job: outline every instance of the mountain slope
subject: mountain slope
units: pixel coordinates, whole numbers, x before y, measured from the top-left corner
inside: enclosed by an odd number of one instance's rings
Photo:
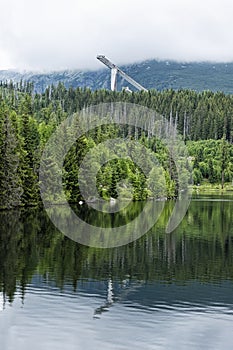
[[[147,60],[143,62],[129,65],[121,66],[122,70],[148,89],[154,88],[160,90],[171,88],[176,89],[192,89],[198,91],[208,90],[217,91],[222,91],[226,93],[233,93],[233,63],[187,63],[170,62],[166,61]],[[76,70],[45,73],[38,73],[28,72],[22,73],[15,71],[0,71],[0,81],[12,80],[14,82],[18,82],[21,80],[34,82],[35,90],[40,93],[49,85],[53,84],[57,85],[59,82],[63,82],[66,87],[88,87],[94,90],[103,88],[110,89],[110,72],[108,68],[104,68],[96,71],[80,71]],[[118,90],[125,86],[129,86],[133,91],[133,88],[125,81],[119,77],[118,80]]]

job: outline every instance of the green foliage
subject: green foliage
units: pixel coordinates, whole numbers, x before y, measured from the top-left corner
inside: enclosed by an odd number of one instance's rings
[[[233,161],[233,145],[228,142],[223,138],[220,140],[213,140],[199,141],[195,142],[191,141],[187,142],[189,153],[192,158],[193,162],[193,181],[195,185],[201,184],[203,180],[206,180],[213,184],[214,183],[221,183],[223,189],[225,181],[230,183],[233,179],[233,169],[232,165]]]
[[[220,93],[215,93],[207,91],[200,93],[182,90],[177,91],[171,90],[127,93],[123,91],[118,93],[105,90],[92,91],[86,88],[66,89],[63,84],[49,87],[42,94],[34,93],[32,84],[22,82],[15,86],[11,83],[0,83],[0,189],[1,199],[0,208],[9,208],[20,205],[28,206],[40,204],[38,177],[41,156],[46,143],[58,125],[69,116],[74,113],[78,113],[83,107],[104,102],[113,102],[122,101],[140,104],[152,109],[166,117],[175,126],[186,141],[193,164],[193,179],[195,185],[205,180],[211,183],[221,183],[223,188],[225,182],[230,182],[233,178],[233,96]],[[132,198],[137,201],[150,197],[158,198],[163,197],[172,198],[176,197],[187,181],[188,174],[185,170],[187,159],[184,155],[183,164],[177,164],[181,169],[178,182],[178,170],[172,159],[171,155],[161,141],[148,135],[142,130],[122,126],[106,125],[97,128],[79,138],[68,152],[64,162],[63,175],[64,190],[69,201],[76,202],[82,199],[79,180],[79,167],[89,150],[94,149],[92,162],[83,184],[87,186],[92,175],[97,172],[96,184],[99,195],[104,199],[117,198]],[[140,159],[142,167],[138,167],[128,159],[114,159],[102,165],[101,169],[97,169],[96,158],[99,162],[107,154],[99,145],[108,139],[119,138],[138,141],[148,149],[155,156],[163,170],[156,169],[152,170],[149,155],[145,155],[140,148],[130,150],[136,159]],[[61,131],[61,140],[69,139],[74,128]],[[51,158],[47,158],[47,171],[50,172]],[[125,151],[123,142],[119,147],[118,153]],[[60,201],[54,193],[54,198],[50,198],[51,201]],[[55,149],[59,150],[61,146],[57,144]],[[53,174],[54,179],[59,174]],[[147,176],[142,172],[146,170]]]
[[[23,192],[19,169],[19,144],[16,131],[8,109],[3,105],[0,114],[0,136],[1,134],[0,143],[0,190],[0,208],[5,208],[9,209],[21,205],[21,196]]]

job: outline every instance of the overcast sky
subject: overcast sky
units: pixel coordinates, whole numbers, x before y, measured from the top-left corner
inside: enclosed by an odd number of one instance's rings
[[[0,69],[13,68],[31,70],[54,70],[67,68],[74,69],[95,69],[103,66],[96,59],[96,54],[104,54],[116,64],[129,63],[151,58],[186,61],[202,60],[233,62],[233,0],[128,0],[16,0],[0,0]]]

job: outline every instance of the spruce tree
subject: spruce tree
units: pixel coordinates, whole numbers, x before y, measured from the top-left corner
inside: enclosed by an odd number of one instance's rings
[[[0,136],[1,134],[0,143],[0,208],[5,208],[9,209],[21,205],[21,198],[23,190],[22,185],[20,178],[19,163],[19,145],[15,129],[9,115],[9,111],[5,108],[0,113]]]

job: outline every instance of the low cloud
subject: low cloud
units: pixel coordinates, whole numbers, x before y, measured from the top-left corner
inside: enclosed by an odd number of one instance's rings
[[[139,61],[150,58],[186,61],[233,61],[233,46],[232,42],[233,22],[231,18],[233,11],[233,4],[231,0],[214,1],[186,0],[166,0],[162,1],[146,0],[139,2],[128,0],[109,1],[101,0],[58,0],[43,0],[35,2],[28,0],[10,0],[1,5],[0,24],[0,69],[12,68],[32,70],[85,69],[93,69],[100,68],[101,64],[96,60],[96,54],[104,54],[118,64]]]

